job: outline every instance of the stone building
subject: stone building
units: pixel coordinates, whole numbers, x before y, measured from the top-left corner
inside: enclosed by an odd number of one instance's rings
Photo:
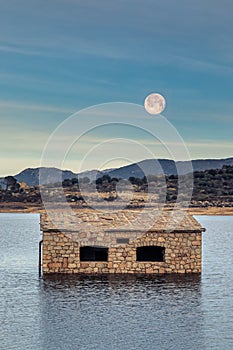
[[[168,224],[172,214],[165,210],[153,226],[145,230],[145,226],[141,219],[137,226],[131,224],[132,220],[139,214],[136,210],[123,210],[116,213],[111,213],[103,215],[90,210],[80,210],[77,214],[78,219],[60,212],[55,212],[49,216],[45,213],[41,214],[41,228],[43,237],[42,269],[44,274],[59,273],[106,274],[110,273],[153,274],[176,273],[200,273],[202,268],[202,234],[204,230],[194,218],[186,213],[182,220],[177,222],[173,229],[168,230]],[[127,224],[122,226],[122,222]]]

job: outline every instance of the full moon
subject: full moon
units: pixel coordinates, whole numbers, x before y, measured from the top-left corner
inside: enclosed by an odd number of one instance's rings
[[[144,103],[144,107],[147,112],[154,115],[159,114],[164,110],[166,106],[166,102],[165,98],[161,95],[157,93],[153,93],[149,95],[148,95],[145,100]]]

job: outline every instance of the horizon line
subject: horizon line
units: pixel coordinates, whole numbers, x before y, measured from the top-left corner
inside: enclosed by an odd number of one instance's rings
[[[140,160],[136,162],[126,164],[118,167],[112,168],[108,168],[102,169],[100,170],[95,168],[82,170],[81,172],[74,172],[76,171],[70,169],[64,168],[49,167],[40,167],[42,166],[34,167],[30,167],[30,166],[23,169],[17,173],[13,175],[10,174],[6,175],[0,175],[0,178],[3,178],[7,176],[16,176],[20,174],[24,171],[28,169],[33,169],[48,168],[55,169],[63,171],[69,171],[75,174],[81,174],[85,172],[97,171],[102,172],[100,171],[105,171],[110,170],[108,171],[119,169],[125,167],[142,162],[142,161],[151,160],[164,160],[178,162],[200,161],[217,160],[225,160],[233,158],[233,156],[229,157],[211,158],[198,158],[187,160],[175,160],[167,158],[149,158]]]

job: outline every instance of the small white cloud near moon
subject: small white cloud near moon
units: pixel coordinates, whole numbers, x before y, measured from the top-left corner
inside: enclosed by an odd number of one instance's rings
[[[154,115],[162,113],[166,106],[166,101],[164,97],[160,94],[156,93],[151,93],[153,94],[148,95],[145,100],[144,103],[144,107],[147,112]]]

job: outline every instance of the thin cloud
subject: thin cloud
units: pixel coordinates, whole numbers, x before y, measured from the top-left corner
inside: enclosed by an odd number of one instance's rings
[[[39,51],[32,50],[27,48],[16,47],[5,45],[0,45],[0,51],[8,53],[11,53],[25,55],[42,55],[43,53]]]
[[[208,71],[220,73],[233,73],[233,66],[225,64],[221,62],[214,62],[210,60],[205,60],[197,59],[192,57],[175,55],[173,57],[174,62],[176,62],[183,65],[187,68],[196,70],[200,71]]]
[[[73,113],[74,111],[74,110],[61,107],[45,105],[30,104],[24,103],[20,103],[16,101],[0,101],[0,108],[10,108],[17,109],[32,110],[49,112],[64,113]]]
[[[227,142],[223,140],[214,141],[212,140],[203,140],[205,141],[188,142],[186,143],[189,148],[198,148],[201,150],[206,149],[204,148],[216,149],[216,150],[221,148],[222,149],[231,149],[233,154],[233,142]]]

